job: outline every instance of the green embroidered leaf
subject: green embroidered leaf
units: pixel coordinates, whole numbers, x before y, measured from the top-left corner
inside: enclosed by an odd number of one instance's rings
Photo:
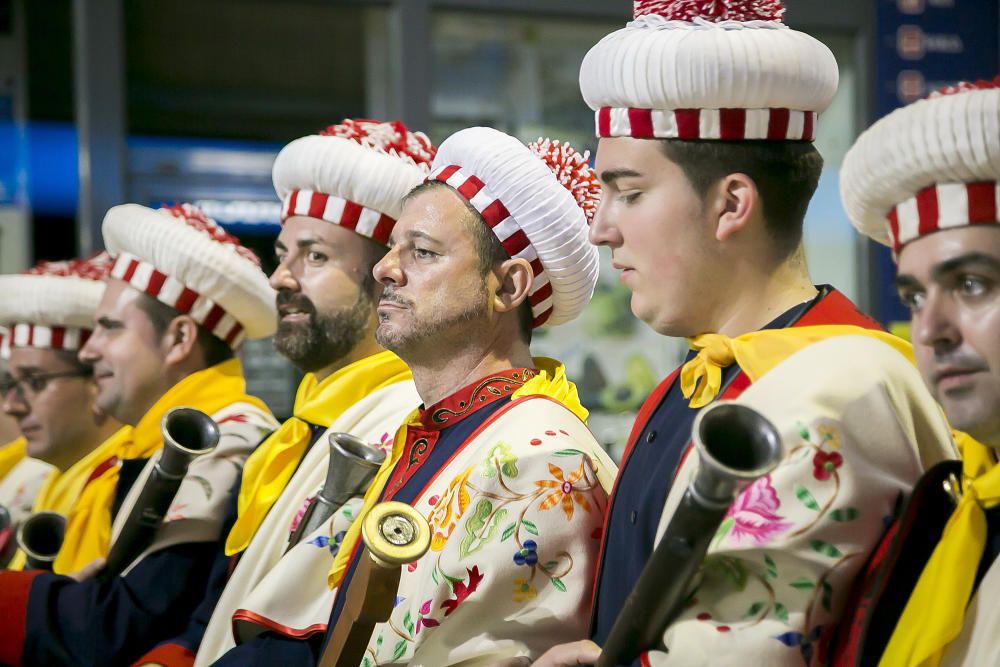
[[[809,590],[814,589],[815,583],[805,578],[800,578],[788,584],[792,587],[801,590]]]
[[[714,536],[712,542],[720,540],[728,534],[735,522],[735,521],[732,517],[728,517],[720,524]]]
[[[554,456],[563,457],[569,457],[583,455],[582,451],[577,449],[570,448],[557,451],[553,453]]]
[[[757,615],[764,608],[765,604],[762,602],[756,602],[752,604],[744,615],[744,618],[749,618]]]
[[[816,500],[809,490],[801,484],[796,483],[794,487],[796,497],[798,498],[800,502],[808,508],[819,512],[820,507]]]
[[[827,581],[823,581],[821,585],[822,585],[823,593],[821,597],[821,603],[826,611],[830,611],[831,609],[832,587]]]
[[[378,653],[383,643],[383,635],[380,633],[377,638],[376,643],[376,648],[375,652]]]
[[[860,516],[860,512],[858,509],[850,507],[836,509],[830,512],[831,519],[842,522],[852,521]]]
[[[497,476],[497,467],[498,465],[503,476],[512,477],[518,476],[517,457],[508,444],[504,442],[499,442],[492,447],[483,462],[481,472],[484,477],[493,478]]]
[[[367,656],[365,656],[363,660],[362,665],[361,667],[372,667],[371,659]]]
[[[403,624],[409,634],[413,635],[415,627],[412,617],[411,611],[408,610],[404,616],[403,620]]]
[[[508,461],[502,464],[501,469],[502,473],[507,477],[516,477],[518,474],[518,469],[515,463],[511,461]]]
[[[492,394],[497,396],[501,395],[501,391],[492,386],[488,386],[486,389]]]
[[[821,540],[811,540],[810,543],[811,547],[816,551],[821,554],[831,558],[839,558],[843,556],[842,552],[832,544]]]
[[[199,483],[207,499],[211,500],[213,492],[211,484],[205,477],[194,475],[190,475],[184,479]]]
[[[516,524],[511,522],[504,530],[501,537],[501,542],[508,540],[514,533],[516,528]]]
[[[395,645],[392,661],[396,661],[404,655],[406,651],[407,642],[404,638]]]
[[[778,574],[776,563],[774,561],[771,557],[765,554],[764,559],[767,570],[767,576],[770,578],[777,578]]]
[[[437,585],[441,584],[437,573],[437,569],[436,567],[432,569],[432,579],[435,584]]]
[[[810,434],[808,429],[805,425],[800,423],[799,426],[799,433],[802,439],[808,441],[810,438]]]
[[[344,518],[348,520],[353,520],[354,514],[352,506],[348,504],[343,507],[341,513]]]
[[[787,608],[780,602],[776,602],[774,608],[776,616],[783,621],[787,621],[789,617],[789,613]]]
[[[535,524],[529,520],[526,519],[522,520],[522,525],[525,529],[525,530],[533,535],[538,536],[539,534],[538,530]]]
[[[558,566],[558,561],[554,560],[551,560],[546,562],[543,566],[544,571],[545,570],[552,570],[556,567]]]
[[[742,561],[730,557],[708,556],[704,561],[703,566],[704,570],[713,572],[715,576],[724,577],[730,580],[736,589],[741,590],[745,588],[748,577],[747,571]]]
[[[477,505],[476,514],[466,522],[467,536],[462,540],[460,550],[462,559],[478,551],[492,541],[501,523],[507,516],[507,509],[499,509],[489,520],[489,525],[485,526],[486,519],[492,513],[492,505],[487,499],[481,499]]]
[[[550,580],[553,586],[562,592],[566,592],[567,590],[566,586],[560,578],[551,578]]]

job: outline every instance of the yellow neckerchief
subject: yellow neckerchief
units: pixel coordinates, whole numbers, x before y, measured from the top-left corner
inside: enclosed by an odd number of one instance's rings
[[[26,439],[22,436],[0,447],[0,480],[2,480],[20,461],[26,457]]]
[[[40,490],[32,507],[32,514],[47,511],[55,512],[65,516],[69,515],[88,480],[98,466],[112,457],[118,449],[130,436],[128,427],[122,427],[97,447],[74,464],[64,472],[55,471],[49,475]],[[18,550],[8,568],[12,570],[23,570],[25,562],[24,551]]]
[[[963,458],[963,478],[961,499],[946,525],[939,541],[923,570],[892,635],[880,662],[880,667],[937,667],[946,646],[959,635],[987,538],[987,524],[984,510],[1000,505],[1000,465],[994,463],[991,449],[964,434],[955,432]]]
[[[162,395],[134,427],[127,427],[117,434],[121,439],[113,453],[118,460],[148,458],[162,447],[161,420],[167,411],[178,406],[192,407],[211,415],[232,404],[239,402],[248,403],[268,412],[267,407],[257,398],[247,395],[241,364],[238,359],[231,359],[187,376]],[[106,556],[109,552],[112,522],[111,511],[120,472],[120,465],[113,465],[86,485],[69,516],[64,541],[52,568],[58,575],[76,572],[97,558]]]
[[[721,390],[722,369],[736,362],[753,383],[792,354],[812,344],[828,338],[853,335],[876,338],[894,347],[912,362],[913,358],[911,344],[885,332],[852,325],[815,325],[777,329],[765,329],[730,338],[721,334],[705,333],[688,339],[691,349],[697,351],[697,355],[683,365],[680,375],[681,388],[685,398],[690,398],[690,407],[699,408],[711,403]]]
[[[362,509],[350,526],[338,551],[328,577],[328,585],[332,590],[338,586],[350,562],[350,558],[360,537],[361,520],[377,502],[390,478],[396,464],[402,456],[408,428],[420,425],[420,408],[412,411],[395,434],[391,456],[384,462],[365,495]],[[536,395],[549,397],[559,402],[582,420],[586,420],[589,412],[580,403],[576,387],[565,375],[565,367],[559,361],[537,356],[534,360],[538,374],[511,394],[511,400]]]
[[[350,364],[318,383],[314,375],[308,374],[299,386],[293,408],[293,416],[267,438],[248,459],[245,465],[238,501],[238,517],[227,539],[225,551],[230,556],[246,549],[270,509],[284,490],[304,455],[311,438],[310,423],[327,428],[345,411],[370,394],[387,386],[411,379],[411,375],[404,362],[391,352],[383,351]]]

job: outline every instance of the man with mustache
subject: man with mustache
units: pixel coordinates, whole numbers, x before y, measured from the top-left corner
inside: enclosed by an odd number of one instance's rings
[[[602,202],[589,233],[592,242],[609,247],[622,282],[632,291],[632,311],[660,335],[686,337],[692,349],[684,365],[664,380],[643,405],[632,430],[606,520],[590,637],[603,646],[699,463],[689,447],[696,410],[718,399],[737,399],[763,412],[780,431],[785,448],[779,467],[747,488],[730,508],[691,587],[690,600],[661,638],[667,651],[648,646],[635,665],[799,665],[821,655],[841,613],[850,583],[883,531],[883,522],[925,467],[948,455],[950,440],[946,426],[906,358],[906,345],[884,333],[833,287],[812,285],[801,240],[803,219],[820,174],[822,159],[813,144],[817,119],[836,93],[838,69],[830,50],[813,38],[783,25],[781,1],[638,0],[633,22],[598,42],[583,60],[580,76],[582,96],[595,113],[599,143],[595,166],[602,182]],[[600,650],[588,642],[555,649],[541,665],[595,661]]]
[[[330,433],[347,432],[383,449],[394,430],[418,401],[406,364],[375,342],[376,306],[380,289],[370,272],[382,256],[404,194],[424,179],[435,150],[427,137],[399,123],[347,120],[320,133],[294,140],[279,153],[273,168],[274,185],[282,203],[282,230],[274,245],[280,263],[270,279],[277,292],[278,325],[275,348],[306,373],[297,393],[293,417],[264,441],[247,462],[234,515],[238,513],[204,600],[183,634],[151,650],[140,662],[178,665],[210,663],[234,646],[234,628],[244,642],[277,628],[306,633],[329,616],[332,600],[325,588],[300,585],[311,577],[320,582],[332,564],[341,527],[329,521],[286,553],[289,539],[305,509],[324,481],[330,462]],[[356,503],[348,505],[335,516],[348,523]],[[223,555],[240,559],[234,570]]]
[[[1000,615],[996,601],[1000,588],[1000,466],[996,466],[1000,447],[1000,232],[998,206],[1000,187],[1000,79],[957,84],[890,114],[865,131],[846,155],[840,187],[847,212],[860,232],[893,248],[898,264],[896,283],[901,299],[911,310],[914,353],[926,383],[945,410],[951,424],[974,438],[959,438],[962,460],[938,464],[921,478],[902,515],[887,536],[859,591],[858,612],[837,655],[837,665],[948,666],[1000,665]]]
[[[130,203],[112,208],[103,220],[104,243],[115,260],[95,316],[96,327],[79,354],[80,361],[93,366],[98,389],[95,406],[127,426],[108,439],[107,458],[92,471],[70,513],[62,545],[51,571],[0,572],[0,603],[6,623],[0,642],[0,663],[16,665],[128,665],[150,644],[177,633],[199,601],[222,528],[226,503],[247,454],[276,425],[265,405],[245,392],[245,383],[235,350],[244,338],[262,338],[274,332],[274,297],[255,255],[194,207],[183,205],[154,210]],[[122,575],[88,577],[108,554],[164,447],[160,424],[168,411],[183,405],[206,412],[218,424],[221,437],[215,450],[193,461],[153,541]]]
[[[0,397],[4,413],[15,418],[26,440],[26,454],[34,460],[50,464],[43,484],[31,506],[31,512],[55,512],[67,517],[95,468],[111,455],[111,437],[122,425],[98,408],[95,403],[98,391],[91,366],[78,360],[79,350],[92,333],[94,314],[103,294],[112,262],[105,252],[89,259],[60,262],[44,262],[23,274],[0,276],[0,320],[7,324],[12,332],[8,352],[7,369],[0,384]],[[21,551],[10,566],[14,569],[23,569],[25,555]]]

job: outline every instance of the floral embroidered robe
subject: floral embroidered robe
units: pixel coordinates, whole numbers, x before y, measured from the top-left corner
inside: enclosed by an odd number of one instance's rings
[[[35,458],[23,457],[0,481],[0,505],[6,509],[10,517],[10,525],[6,532],[0,532],[0,559],[5,555],[12,555],[14,551],[12,547],[17,526],[30,515],[36,497],[47,479],[56,469],[52,466]],[[0,560],[0,568],[6,566],[5,560]]]
[[[776,470],[748,487],[736,500],[714,538],[687,608],[665,633],[663,643],[670,651],[644,654],[643,665],[822,665],[829,659],[823,648],[844,607],[850,586],[896,510],[900,498],[910,490],[925,468],[955,455],[947,422],[910,362],[886,344],[864,336],[844,336],[818,342],[794,354],[742,392],[737,400],[758,410],[772,421],[782,436],[785,455]],[[694,453],[683,460],[661,516],[659,538],[699,465]]]

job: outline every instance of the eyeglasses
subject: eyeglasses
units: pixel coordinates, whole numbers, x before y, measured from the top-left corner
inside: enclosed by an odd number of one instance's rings
[[[19,379],[9,374],[4,374],[0,379],[0,398],[6,398],[12,390],[18,399],[22,401],[35,397],[46,389],[50,381],[60,378],[73,377],[92,377],[93,371],[89,368],[78,369],[46,373],[33,373]]]

